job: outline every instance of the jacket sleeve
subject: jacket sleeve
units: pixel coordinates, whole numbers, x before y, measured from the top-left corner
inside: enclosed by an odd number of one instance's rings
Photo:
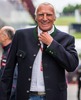
[[[53,41],[49,47],[48,46],[47,51],[53,58],[54,56],[54,59],[57,63],[58,64],[60,65],[59,68],[60,66],[65,69],[69,72],[71,72],[75,70],[78,65],[78,57],[77,52],[75,48],[75,41],[74,37],[71,36],[68,40],[69,41],[65,40],[67,41],[63,41],[66,43],[61,44],[55,40],[53,40]],[[64,47],[63,44],[66,44]]]

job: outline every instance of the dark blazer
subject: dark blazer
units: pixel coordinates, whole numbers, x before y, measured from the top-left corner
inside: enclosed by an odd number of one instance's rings
[[[55,31],[51,34],[54,39],[50,46],[47,48],[48,47],[44,44],[43,56],[42,57],[43,67],[43,71],[45,86],[46,96],[46,100],[67,100],[67,87],[65,75],[65,70],[66,70],[70,72],[74,71],[78,65],[78,58],[77,53],[75,49],[74,41],[74,37],[70,36],[70,35],[63,32],[55,28]],[[28,28],[30,29],[25,29],[17,30],[13,40],[12,44],[8,58],[8,61],[4,71],[4,73],[2,77],[2,82],[6,84],[5,85],[7,89],[7,95],[8,99],[6,100],[9,100],[9,98],[11,90],[11,86],[13,77],[14,67],[15,69],[15,64],[18,63],[18,74],[17,87],[16,96],[16,100],[28,100],[30,91],[31,76],[33,64],[36,56],[40,47],[40,44],[38,40],[36,28]]]
[[[3,73],[4,69],[4,68],[6,64],[7,60],[7,58],[11,44],[10,42],[7,46],[4,46],[3,51],[2,57],[1,61],[2,59],[1,63],[1,67],[0,74],[1,72],[0,78]],[[9,100],[12,100],[12,98],[15,98],[15,93],[17,80],[17,73],[18,75],[17,69],[17,65],[14,72],[13,81],[12,88],[11,97],[10,95],[11,99]],[[4,91],[4,92],[1,92],[0,95],[0,100],[4,100],[6,100],[2,98],[4,98],[4,93],[6,92],[4,90],[6,89],[2,90],[4,87],[2,87],[0,86],[1,87],[0,90],[0,91]]]
[[[7,94],[6,93],[4,84],[0,81],[0,100],[7,100]]]

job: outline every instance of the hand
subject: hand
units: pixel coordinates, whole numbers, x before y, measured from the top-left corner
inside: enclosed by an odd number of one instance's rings
[[[51,35],[46,32],[42,32],[38,37],[40,42],[41,40],[44,44],[49,45],[52,43],[53,39]]]

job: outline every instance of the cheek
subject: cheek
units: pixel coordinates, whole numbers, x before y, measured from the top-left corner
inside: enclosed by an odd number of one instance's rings
[[[51,20],[51,24],[54,24],[54,20]]]
[[[1,44],[2,40],[0,37],[0,42]]]
[[[38,22],[39,22],[43,19],[40,17],[41,18],[37,17],[34,19]]]
[[[39,20],[36,21],[38,25],[41,25],[41,21]]]
[[[1,40],[1,35],[0,38]]]

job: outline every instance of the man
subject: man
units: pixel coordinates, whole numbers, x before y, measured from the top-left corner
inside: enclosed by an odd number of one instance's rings
[[[1,28],[0,31],[0,43],[3,49],[2,57],[1,62],[1,73],[3,73],[5,66],[6,66],[7,58],[10,48],[12,40],[14,36],[15,30],[13,27],[9,26],[5,26]],[[14,77],[13,83],[14,81],[14,83],[12,87],[12,93],[11,98],[15,98],[15,91],[16,85],[17,75],[16,77],[17,73],[16,75],[17,71],[16,73],[17,67],[15,70]],[[15,99],[10,99],[13,100]]]
[[[71,72],[75,70],[78,65],[78,58],[76,50],[75,51],[74,37],[69,35],[69,34],[62,32],[55,27],[54,22],[56,19],[55,11],[53,6],[49,3],[41,3],[37,8],[35,12],[35,18],[37,22],[38,25],[34,28],[30,28],[17,30],[13,40],[11,48],[9,53],[8,60],[4,73],[2,77],[2,81],[5,85],[7,89],[7,100],[9,100],[10,95],[11,91],[11,87],[14,69],[15,68],[15,64],[18,63],[18,70],[17,89],[16,87],[17,91],[16,100],[67,100],[67,88],[65,74],[65,70],[68,70],[66,71]]]
[[[1,61],[1,70],[3,70],[6,64],[6,61],[10,47],[14,34],[15,31],[14,28],[13,28],[9,26],[5,26],[1,28],[0,31],[0,43],[3,49],[3,53]]]

